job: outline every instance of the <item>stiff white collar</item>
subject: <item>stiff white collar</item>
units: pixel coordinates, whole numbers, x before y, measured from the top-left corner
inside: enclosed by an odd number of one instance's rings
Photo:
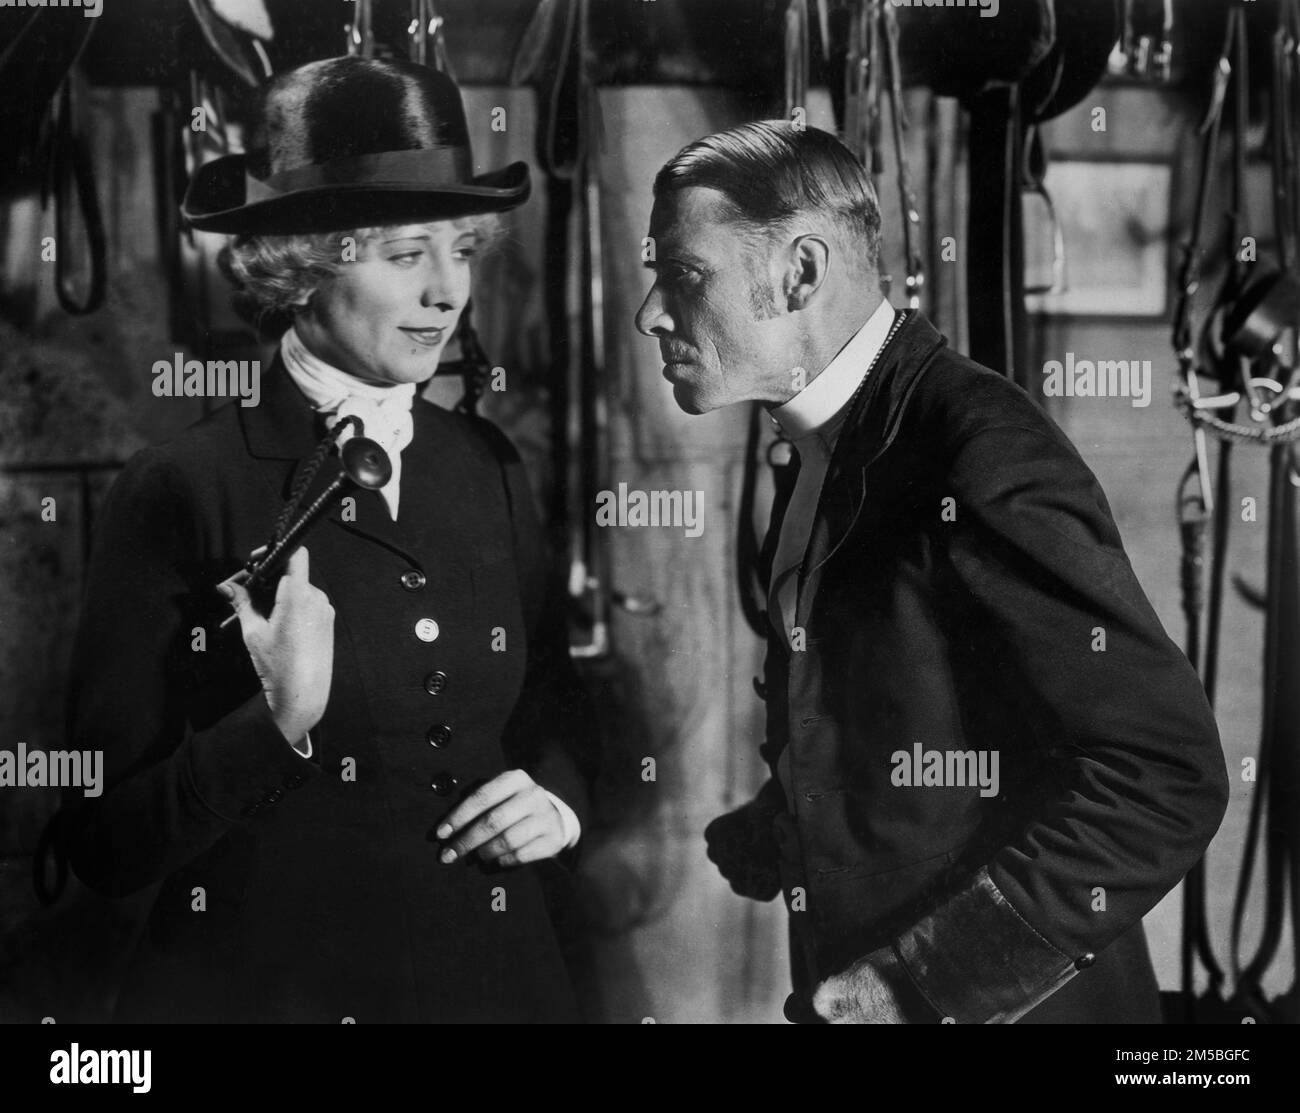
[[[823,370],[802,390],[782,405],[769,411],[789,439],[798,442],[813,433],[820,433],[824,437],[836,427],[854,393],[883,347],[895,318],[894,307],[886,299]]]

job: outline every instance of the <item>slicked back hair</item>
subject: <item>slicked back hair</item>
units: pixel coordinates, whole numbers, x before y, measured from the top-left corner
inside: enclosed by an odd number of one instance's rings
[[[828,132],[810,127],[797,128],[785,120],[751,122],[700,139],[684,147],[659,171],[653,186],[656,199],[670,192],[695,187],[714,189],[725,196],[724,217],[738,226],[753,243],[785,229],[794,218],[804,214],[819,213],[831,217],[842,246],[866,273],[877,274],[879,266],[881,215],[875,192],[865,167],[845,145]]]

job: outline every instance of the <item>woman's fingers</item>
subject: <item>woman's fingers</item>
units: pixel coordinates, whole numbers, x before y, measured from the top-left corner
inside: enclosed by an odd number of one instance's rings
[[[309,585],[309,556],[306,548],[299,548],[289,558],[285,570],[276,586],[276,602],[277,606],[290,592],[299,592]]]
[[[450,838],[444,831],[450,830],[452,836],[439,858],[446,864],[476,851],[482,860],[510,864],[531,858],[513,858],[534,841],[541,840],[538,857],[549,856],[563,847],[564,829],[560,813],[547,793],[526,774],[516,770],[496,778],[468,798],[452,812],[436,832],[441,838]],[[475,816],[474,811],[482,800],[494,799],[516,785],[524,786]],[[457,817],[466,813],[472,816],[458,833],[454,827]]]
[[[534,815],[537,810],[530,793],[521,793],[511,797],[482,814],[450,840],[442,855],[444,861],[454,860],[454,857],[463,857],[505,833],[516,824]],[[454,855],[452,859],[447,858],[448,851]]]
[[[530,812],[526,817],[510,827],[501,834],[485,842],[478,850],[479,858],[485,861],[500,861],[504,864],[513,864],[506,858],[519,852],[526,846],[537,840],[545,840],[548,835],[555,833],[542,815]]]
[[[516,866],[553,857],[563,848],[558,838],[553,840],[545,834],[532,840],[516,850],[506,852],[497,859],[498,864],[505,866]]]
[[[462,801],[441,821],[434,834],[440,839],[446,839],[498,805],[535,784],[531,777],[521,769],[513,769],[500,774],[471,793]]]
[[[266,620],[253,605],[249,593],[244,585],[248,575],[242,571],[234,577],[217,585],[217,590],[231,605],[239,621],[242,633],[246,642],[250,633],[266,625]]]

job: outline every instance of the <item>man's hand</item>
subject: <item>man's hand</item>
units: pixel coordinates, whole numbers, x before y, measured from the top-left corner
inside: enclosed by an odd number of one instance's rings
[[[291,744],[299,742],[320,720],[327,705],[331,684],[334,647],[334,611],[325,594],[309,582],[309,558],[306,548],[294,552],[278,585],[271,614],[265,618],[255,608],[244,585],[237,577],[220,585],[218,590],[230,601],[238,617],[242,635],[276,725]]]
[[[737,894],[754,900],[771,901],[781,890],[780,873],[777,865],[779,850],[772,829],[773,814],[755,801],[711,821],[704,831],[708,855]]]
[[[435,831],[436,836],[448,843],[439,857],[442,862],[451,863],[476,850],[480,860],[513,866],[553,857],[565,848],[564,827],[558,810],[545,791],[523,769],[513,769],[499,775],[469,795],[446,816]]]
[[[898,964],[891,948],[881,948],[853,964],[846,970],[823,981],[813,997],[813,1009],[825,1020],[833,1024],[887,1024],[908,1022],[900,1002],[899,979],[908,977]]]

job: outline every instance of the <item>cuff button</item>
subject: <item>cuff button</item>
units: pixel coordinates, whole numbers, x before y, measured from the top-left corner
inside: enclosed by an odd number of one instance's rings
[[[1077,970],[1083,970],[1093,966],[1096,960],[1096,955],[1090,952],[1079,957],[1074,964]]]

